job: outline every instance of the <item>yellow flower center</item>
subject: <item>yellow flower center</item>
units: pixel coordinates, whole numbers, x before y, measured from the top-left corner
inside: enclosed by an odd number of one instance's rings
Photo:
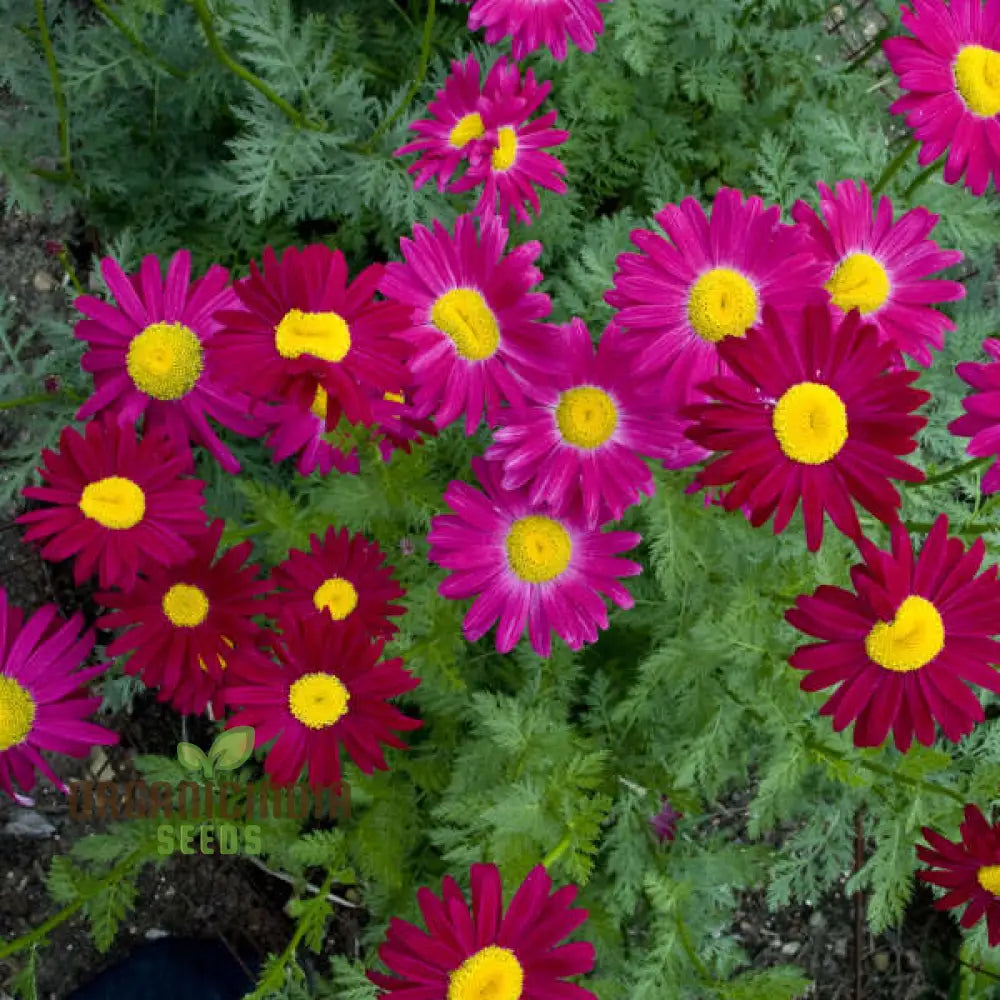
[[[446,1000],[520,1000],[524,984],[524,972],[515,954],[508,949],[492,946],[488,946],[471,956],[451,973]]]
[[[436,300],[431,310],[431,320],[434,326],[450,338],[455,345],[458,354],[464,359],[470,361],[484,360],[492,356],[498,348],[500,339],[500,329],[495,315],[480,292],[467,288],[456,288],[445,293]]]
[[[132,528],[143,519],[145,512],[145,497],[141,487],[130,479],[112,475],[84,486],[78,505],[84,515],[109,529],[124,530]]]
[[[544,583],[557,577],[567,569],[572,551],[572,543],[568,533],[561,523],[547,516],[531,515],[514,520],[506,539],[506,552],[509,565],[517,577],[523,581],[533,583]]]
[[[594,449],[602,445],[611,437],[618,423],[618,414],[614,402],[604,390],[590,386],[581,386],[564,391],[560,396],[555,413],[560,433],[565,441],[582,449]]]
[[[1000,865],[981,866],[977,873],[977,881],[982,888],[995,896],[1000,896]]]
[[[328,395],[323,386],[318,386],[312,402],[310,408],[311,413],[318,419],[325,422],[327,414],[328,402]]]
[[[327,728],[333,725],[346,713],[350,695],[347,689],[338,678],[330,674],[318,673],[310,673],[298,678],[291,686],[289,692],[289,708],[293,716],[306,727],[316,730]]]
[[[275,347],[282,358],[295,359],[304,354],[312,355],[328,362],[339,362],[346,356],[351,346],[351,336],[348,324],[337,312],[305,312],[293,308],[281,320],[275,330]]]
[[[31,730],[36,714],[36,703],[27,690],[12,678],[0,675],[0,753],[23,742]]]
[[[493,169],[499,171],[505,171],[511,168],[516,160],[518,143],[516,131],[510,125],[499,128],[497,145],[492,152],[491,161]]]
[[[968,109],[975,115],[982,118],[991,118],[1000,113],[1000,52],[978,45],[969,45],[962,48],[955,59],[954,74],[957,90]]]
[[[837,393],[827,385],[810,382],[803,382],[789,388],[776,403],[772,417],[772,426],[782,452],[791,460],[806,465],[820,465],[834,458],[843,447],[848,437],[847,409]]]
[[[341,577],[333,577],[324,581],[315,591],[313,597],[313,603],[317,611],[326,610],[334,620],[340,621],[348,617],[355,609],[358,603],[358,592],[351,582]]]
[[[179,400],[193,389],[203,371],[203,350],[201,342],[195,333],[186,326],[176,323],[154,323],[135,336],[129,344],[126,360],[127,372],[137,388],[150,397],[164,401]]]
[[[201,625],[207,617],[209,609],[209,601],[206,593],[197,586],[180,583],[172,585],[162,599],[162,610],[173,626],[184,628],[193,628]]]
[[[830,293],[833,303],[845,313],[856,307],[864,316],[872,313],[881,307],[889,297],[891,286],[887,272],[875,258],[865,253],[858,252],[848,255],[838,265],[824,287]]]
[[[456,148],[463,148],[468,142],[482,137],[485,132],[483,121],[478,112],[473,112],[462,117],[455,125],[449,134],[449,143]]]
[[[689,322],[697,334],[706,341],[715,343],[728,336],[743,336],[751,325],[756,321],[758,310],[758,299],[756,291],[748,279],[738,272],[729,268],[719,267],[706,272],[692,285],[687,304]]]
[[[405,396],[401,393],[386,392],[383,397],[385,401],[392,401],[401,404],[405,403]]]
[[[879,621],[875,623],[865,640],[866,652],[872,661],[888,670],[903,673],[921,669],[934,659],[942,650],[945,640],[944,626],[940,614],[932,602],[915,595],[910,595],[898,606],[894,619],[890,622]]]

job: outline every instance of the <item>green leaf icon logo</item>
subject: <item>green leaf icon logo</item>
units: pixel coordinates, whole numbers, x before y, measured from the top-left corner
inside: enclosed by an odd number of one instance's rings
[[[177,755],[178,760],[183,767],[189,771],[198,772],[202,771],[209,763],[208,759],[202,750],[193,744],[186,742],[181,742],[178,744]]]
[[[216,738],[208,754],[210,761],[216,768],[226,771],[234,771],[247,761],[253,752],[255,741],[254,728],[247,726],[233,728],[222,733]]]

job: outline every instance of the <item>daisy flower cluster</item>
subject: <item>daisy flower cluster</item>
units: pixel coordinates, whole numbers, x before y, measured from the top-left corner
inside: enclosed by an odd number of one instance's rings
[[[471,643],[495,629],[494,648],[508,654],[525,635],[539,657],[551,656],[553,633],[575,651],[609,628],[609,605],[628,610],[640,536],[618,523],[655,490],[652,465],[693,470],[692,489],[778,535],[801,521],[808,550],[820,550],[827,522],[858,546],[849,589],[823,585],[786,612],[787,623],[812,639],[789,658],[806,692],[834,689],[820,711],[862,747],[960,740],[985,718],[976,687],[1000,693],[1000,582],[980,540],[967,548],[941,515],[917,550],[900,517],[899,483],[921,483],[925,475],[911,463],[929,394],[913,386],[954,325],[939,307],[965,294],[944,272],[963,258],[931,239],[939,218],[921,206],[902,212],[859,179],[818,184],[818,202],[781,207],[723,186],[707,208],[692,196],[663,207],[620,257],[605,298],[615,317],[599,335],[578,318],[553,324],[536,241],[511,243],[510,219],[529,225],[542,206],[538,190],[565,193],[564,166],[548,151],[570,138],[541,107],[552,87],[502,55],[485,72],[472,55],[456,62],[399,156],[418,154],[409,172],[458,197],[476,191],[450,227],[435,219],[400,240],[400,261],[369,265],[351,279],[344,253],[321,244],[264,253],[238,281],[217,265],[192,281],[190,254],[145,258],[133,275],[108,258],[100,268],[113,302],[82,295],[78,328],[95,391],[43,461],[40,484],[23,491],[36,505],[20,518],[48,560],[72,559],[76,582],[98,578],[99,627],[117,632],[107,650],[180,712],[226,716],[226,726],[252,726],[273,781],[338,788],[345,754],[364,774],[389,767],[384,752],[422,724],[391,703],[420,684],[385,648],[399,629],[405,594],[376,542],[332,526],[265,574],[251,562],[252,542],[226,546],[224,522],[208,519],[195,449],[236,475],[232,435],[261,439],[276,462],[293,461],[300,475],[358,474],[364,440],[385,460],[454,424],[490,437],[465,478],[450,481],[428,534],[429,560],[448,572],[438,588],[445,599],[470,600],[462,630]],[[539,865],[517,888],[505,910],[498,868],[473,864],[468,899],[453,878],[417,894],[426,929],[395,919],[379,955],[392,974],[369,973],[382,995],[463,1000],[594,996],[567,980],[592,970],[593,947],[565,941],[587,916]],[[943,177],[980,193],[1000,175],[1000,6],[993,0],[915,0],[902,19],[912,37],[888,40],[885,51],[905,93],[894,106],[915,130],[922,164],[947,156]],[[105,666],[85,666],[95,636],[46,607],[27,622],[0,591],[0,785],[25,801],[37,770],[59,783],[39,750],[78,755],[115,737],[85,719],[99,704],[85,689]],[[949,889],[940,906],[967,902],[966,927],[986,916],[991,943],[1000,943],[1000,830],[969,805],[959,844],[927,830],[925,880]],[[462,0],[490,43],[509,38],[514,61],[544,46],[562,61],[569,41],[588,53],[603,27],[598,0]],[[958,366],[975,393],[951,428],[976,456],[1000,455],[1000,345],[987,341],[988,362]],[[660,842],[673,839],[681,815],[667,803],[651,825]],[[864,535],[863,515],[885,526],[891,544],[883,551]],[[996,465],[983,488],[1000,488]]]

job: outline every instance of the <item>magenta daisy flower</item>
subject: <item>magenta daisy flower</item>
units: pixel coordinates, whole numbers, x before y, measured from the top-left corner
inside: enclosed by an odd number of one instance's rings
[[[484,218],[477,223],[471,216],[459,216],[452,235],[436,220],[431,231],[419,224],[414,227],[412,240],[402,237],[400,244],[405,263],[389,263],[379,287],[382,294],[409,310],[409,327],[402,333],[415,350],[409,365],[414,392],[413,403],[419,416],[433,413],[436,426],[445,427],[464,413],[467,435],[475,432],[485,408],[487,421],[495,424],[503,401],[519,406],[524,400],[518,375],[529,381],[539,380],[555,350],[551,343],[554,328],[539,321],[551,312],[548,295],[530,290],[540,282],[543,274],[532,264],[543,248],[534,240],[505,253],[509,232],[497,218]]]
[[[876,210],[865,182],[841,181],[833,191],[820,182],[820,215],[801,200],[792,208],[792,216],[809,236],[813,255],[824,263],[826,274],[825,286],[837,316],[857,308],[866,321],[876,326],[881,339],[891,342],[897,350],[928,367],[933,359],[928,347],[942,349],[944,330],[954,330],[954,322],[931,306],[937,303],[964,298],[965,288],[959,282],[930,278],[932,274],[960,262],[964,255],[958,250],[942,250],[928,237],[940,217],[921,207],[910,210],[894,222],[890,198],[881,197]]]
[[[661,845],[668,841],[673,842],[676,838],[678,822],[683,818],[684,814],[676,810],[667,795],[661,795],[660,811],[648,819],[653,832]]]
[[[956,365],[956,373],[975,391],[962,401],[966,413],[949,423],[949,430],[953,435],[972,438],[966,449],[971,456],[980,457],[995,455],[1000,456],[1000,363],[1000,340],[989,338],[981,345],[991,360],[984,363],[963,362]],[[994,462],[983,478],[982,491],[988,494],[1000,490],[1000,462]]]
[[[340,473],[357,475],[360,470],[359,456],[353,447],[349,453],[344,452],[338,430],[327,430],[328,393],[321,385],[311,389],[306,381],[290,389],[287,401],[272,404],[261,402],[254,408],[255,415],[268,429],[266,444],[272,454],[273,461],[279,463],[297,455],[296,468],[301,475],[308,476],[318,469],[323,477],[335,469]]]
[[[929,165],[947,152],[943,180],[953,185],[965,177],[965,186],[977,195],[984,194],[992,173],[994,186],[1000,189],[1000,4],[993,0],[952,0],[948,5],[938,0],[914,0],[912,7],[902,5],[902,24],[913,36],[889,38],[883,45],[884,52],[904,94],[890,108],[891,113],[902,114],[921,146],[918,158],[920,165]]]
[[[69,790],[39,753],[44,750],[77,758],[86,757],[94,745],[110,745],[118,742],[117,734],[85,720],[99,708],[102,698],[89,696],[85,686],[106,669],[107,663],[79,669],[94,648],[95,636],[93,629],[80,634],[84,619],[79,613],[68,621],[60,620],[56,605],[46,605],[26,621],[22,610],[9,604],[6,592],[0,587],[0,786],[21,805],[32,806],[34,800],[16,791],[15,785],[28,794],[34,787],[36,770],[64,792]]]
[[[123,667],[128,675],[139,676],[148,687],[159,688],[158,700],[167,701],[181,714],[201,714],[222,683],[227,662],[244,647],[254,647],[261,631],[252,618],[263,610],[258,598],[270,589],[267,581],[257,579],[257,565],[243,566],[253,547],[249,540],[216,557],[225,522],[217,519],[194,545],[194,557],[182,565],[158,569],[136,583],[128,593],[100,593],[96,599],[106,607],[118,609],[98,619],[97,628],[127,629],[113,640],[106,653],[113,658],[131,654]]]
[[[401,713],[387,700],[417,688],[420,680],[406,671],[400,658],[379,662],[386,641],[372,639],[359,630],[333,628],[328,619],[315,615],[301,621],[291,614],[281,619],[281,636],[272,643],[278,663],[252,650],[234,660],[220,698],[237,709],[226,727],[253,726],[258,748],[275,740],[266,757],[265,770],[278,786],[295,783],[307,765],[312,789],[341,788],[341,747],[365,774],[388,769],[382,747],[407,748],[395,733],[419,728],[422,723]]]
[[[917,878],[948,891],[933,904],[937,910],[955,909],[965,903],[965,909],[958,923],[965,929],[971,928],[986,916],[989,946],[1000,946],[1000,825],[989,822],[976,805],[965,805],[964,821],[960,826],[960,839],[953,841],[924,826],[922,833],[929,846],[917,845],[916,850],[919,859],[930,867],[917,872]]]
[[[382,275],[382,265],[368,266],[350,284],[344,254],[319,243],[302,249],[288,248],[279,259],[269,246],[263,252],[263,273],[252,261],[250,275],[234,285],[243,308],[218,313],[225,328],[213,341],[213,348],[223,352],[228,373],[258,399],[285,398],[302,387],[314,394],[318,382],[327,394],[327,430],[333,430],[343,413],[351,423],[371,423],[371,394],[394,390],[406,381],[406,344],[396,336],[407,320],[405,312],[389,303],[374,301],[375,289]]]
[[[354,631],[370,637],[389,638],[398,631],[398,626],[389,619],[403,615],[405,608],[395,602],[405,596],[405,591],[393,577],[393,570],[377,543],[359,534],[351,536],[344,527],[338,531],[330,527],[322,540],[315,534],[310,537],[310,552],[292,549],[286,560],[272,570],[272,583],[277,592],[268,602],[272,617],[287,613],[301,620],[318,615],[333,623],[340,623]]]
[[[880,746],[891,728],[896,746],[905,753],[914,738],[928,747],[935,741],[937,723],[949,740],[958,741],[985,718],[979,700],[966,684],[975,684],[1000,693],[1000,675],[992,665],[1000,662],[1000,643],[991,637],[1000,633],[1000,585],[995,564],[978,574],[986,549],[980,538],[967,551],[960,540],[947,538],[948,518],[939,516],[916,559],[906,530],[899,522],[892,528],[890,552],[881,551],[865,540],[860,548],[865,562],[851,568],[854,591],[822,585],[812,596],[801,596],[785,617],[794,627],[823,641],[798,648],[789,660],[794,668],[809,672],[800,685],[806,692],[838,687],[819,713],[832,716],[834,729],[840,732],[853,721],[856,746]]]
[[[551,654],[551,631],[555,631],[574,651],[598,639],[598,629],[608,628],[608,616],[602,593],[620,608],[631,608],[635,601],[617,578],[640,574],[640,564],[615,557],[639,544],[640,534],[588,528],[582,519],[552,516],[547,509],[531,503],[524,491],[507,491],[501,483],[502,471],[497,463],[474,458],[471,467],[484,490],[453,480],[443,497],[454,513],[435,517],[428,535],[430,560],[453,572],[438,588],[442,596],[451,599],[475,598],[464,620],[464,634],[469,641],[479,640],[499,619],[495,646],[500,653],[510,653],[527,628],[533,650],[542,658]]]
[[[641,337],[642,351],[635,359],[634,374],[663,373],[662,394],[679,408],[702,397],[696,388],[711,376],[726,371],[720,357],[720,346],[735,338],[742,338],[750,327],[759,322],[765,305],[785,314],[798,312],[806,304],[825,301],[821,263],[809,251],[805,237],[793,227],[781,224],[778,205],[766,209],[758,196],[745,199],[739,191],[723,188],[717,193],[709,217],[694,198],[685,198],[680,205],[667,204],[655,217],[669,239],[647,230],[633,230],[631,240],[642,252],[619,255],[613,288],[604,299],[618,310],[616,320],[625,331]]]
[[[372,403],[375,426],[379,435],[378,448],[383,461],[389,462],[394,451],[398,450],[409,454],[413,445],[420,443],[423,437],[435,437],[439,431],[433,422],[420,415],[413,402],[412,391],[401,391],[397,393],[386,393],[379,399],[375,399]]]
[[[258,436],[259,427],[247,416],[248,402],[241,393],[219,387],[219,358],[208,349],[220,326],[215,314],[235,303],[227,269],[214,265],[203,278],[190,282],[190,252],[181,249],[171,258],[164,282],[158,257],[146,255],[137,274],[127,276],[111,257],[101,260],[101,272],[119,308],[91,296],[77,297],[75,306],[89,318],[76,323],[75,337],[90,344],[81,362],[83,369],[94,374],[95,393],[80,409],[76,419],[83,420],[101,412],[114,413],[122,426],[131,426],[144,416],[145,430],[166,433],[178,454],[190,454],[190,441],[205,446],[228,473],[239,473],[241,465],[211,429],[208,416],[240,434]]]
[[[569,138],[570,132],[553,128],[558,113],[553,110],[532,121],[527,120],[541,104],[551,89],[550,80],[538,85],[531,70],[526,71],[522,82],[518,66],[510,66],[487,91],[481,115],[484,128],[482,143],[470,159],[469,170],[449,188],[456,192],[471,190],[483,184],[483,190],[473,213],[484,216],[496,213],[506,222],[512,210],[519,221],[531,224],[531,210],[536,216],[540,210],[540,202],[535,186],[561,194],[566,192],[565,168],[559,160],[544,150],[564,143]]]
[[[473,864],[470,869],[471,894],[469,902],[451,876],[444,877],[440,899],[425,887],[418,890],[417,899],[427,930],[393,917],[378,955],[394,976],[372,971],[367,976],[382,991],[379,996],[418,1000],[573,1000],[597,1000],[592,992],[567,981],[594,969],[594,946],[585,942],[562,943],[587,920],[588,911],[573,907],[577,886],[566,886],[552,893],[553,882],[543,866],[535,867],[515,892],[505,912],[499,868],[491,864]]]
[[[394,151],[395,157],[419,153],[418,159],[408,168],[408,172],[417,175],[413,186],[418,189],[431,178],[435,178],[439,192],[448,190],[451,179],[462,164],[489,152],[483,141],[486,131],[482,114],[490,99],[486,95],[495,91],[503,77],[513,71],[516,76],[518,71],[503,56],[492,65],[482,86],[480,85],[481,67],[471,53],[464,62],[452,61],[450,74],[427,106],[430,117],[412,122],[410,129],[422,137]]]
[[[755,528],[774,516],[774,533],[785,530],[801,498],[808,549],[815,552],[822,544],[824,513],[847,536],[858,541],[863,536],[852,498],[885,524],[896,521],[901,500],[889,479],[922,482],[924,473],[896,457],[916,450],[914,436],[927,421],[911,413],[930,398],[928,393],[911,387],[919,373],[903,370],[889,371],[893,356],[892,345],[878,343],[878,331],[854,312],[835,322],[827,306],[810,307],[793,322],[783,322],[767,307],[761,327],[752,328],[743,338],[728,338],[720,344],[720,355],[731,374],[716,376],[703,386],[711,401],[689,407],[683,413],[695,423],[686,432],[698,445],[723,454],[694,477],[698,487],[734,484],[722,501],[727,511],[748,505]]]
[[[666,414],[657,386],[650,380],[636,381],[631,370],[633,350],[613,324],[606,329],[596,349],[585,324],[577,319],[563,328],[561,357],[550,366],[546,379],[524,387],[528,407],[504,410],[486,458],[500,463],[503,487],[511,491],[526,487],[530,504],[547,507],[555,515],[583,516],[591,528],[620,518],[625,509],[656,490],[652,474],[642,457],[663,458],[673,454],[685,440],[682,422]]]
[[[75,555],[74,579],[79,584],[96,571],[102,588],[131,588],[140,569],[155,564],[168,567],[194,555],[190,542],[206,531],[201,480],[181,476],[189,457],[177,455],[164,435],[148,434],[138,441],[133,427],[125,428],[108,419],[87,423],[84,436],[69,426],[61,432],[57,453],[45,448],[40,474],[46,485],[24,488],[23,495],[47,505],[19,516],[18,522],[33,525],[25,532],[25,540],[49,539],[40,551],[43,557],[56,562]]]
[[[485,28],[485,42],[492,45],[510,36],[513,58],[519,62],[532,52],[547,46],[556,61],[563,61],[567,54],[567,37],[583,52],[592,53],[596,46],[596,36],[602,33],[604,25],[598,5],[611,0],[461,0],[473,5],[469,15],[469,30],[476,31],[481,27]]]

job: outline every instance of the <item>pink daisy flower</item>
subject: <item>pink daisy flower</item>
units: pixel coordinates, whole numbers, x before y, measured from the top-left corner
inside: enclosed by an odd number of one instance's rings
[[[642,457],[665,458],[685,442],[682,422],[665,414],[658,387],[649,379],[639,383],[632,376],[633,351],[613,323],[605,331],[596,349],[586,325],[576,318],[563,329],[561,356],[550,368],[546,379],[525,386],[526,407],[504,410],[485,458],[498,462],[502,470],[502,486],[509,491],[525,487],[531,504],[547,508],[555,515],[583,516],[591,528],[620,518],[625,509],[656,490],[652,474]]]
[[[213,348],[223,352],[230,377],[245,385],[248,392],[258,399],[287,398],[293,389],[304,387],[315,394],[317,382],[327,393],[327,429],[333,430],[343,413],[351,423],[371,423],[371,394],[392,391],[406,381],[406,344],[396,336],[405,323],[405,312],[390,304],[373,300],[382,272],[381,264],[369,266],[350,283],[343,253],[318,243],[301,250],[289,247],[279,259],[269,246],[263,252],[263,272],[251,261],[251,274],[234,285],[243,308],[219,312],[218,318],[226,327],[213,341]]]
[[[883,45],[884,52],[904,94],[889,108],[892,113],[902,114],[921,146],[918,157],[920,165],[929,165],[947,152],[943,180],[953,185],[965,177],[965,186],[978,196],[984,193],[992,174],[994,186],[1000,189],[1000,4],[993,0],[953,0],[947,5],[939,0],[914,0],[912,7],[902,5],[901,23],[913,36],[889,38]]]
[[[739,191],[722,187],[716,196],[709,216],[694,198],[685,198],[680,205],[667,204],[655,217],[668,238],[647,230],[633,230],[631,239],[641,252],[619,255],[613,288],[604,299],[618,310],[616,320],[624,330],[641,338],[642,350],[635,358],[633,375],[662,374],[661,393],[671,401],[674,412],[704,396],[696,387],[714,375],[726,372],[718,349],[728,338],[742,338],[761,318],[765,305],[785,314],[800,311],[806,304],[826,301],[821,263],[814,258],[802,233],[780,222],[780,207],[765,208],[760,197],[744,198]],[[703,452],[689,455],[692,463],[704,457]]]
[[[531,503],[525,492],[504,490],[499,464],[475,457],[471,467],[484,490],[453,480],[443,497],[454,513],[435,517],[428,535],[430,560],[453,572],[439,587],[441,595],[452,600],[476,596],[464,620],[464,633],[469,642],[479,639],[499,620],[495,646],[500,653],[510,653],[527,628],[533,650],[543,658],[551,654],[551,631],[555,631],[574,650],[598,639],[598,629],[608,628],[608,612],[600,595],[606,595],[620,608],[629,609],[635,601],[617,578],[641,573],[641,565],[615,556],[636,546],[642,537],[632,532],[606,532],[589,528],[580,518],[554,517],[545,509]]]
[[[953,435],[972,438],[967,447],[968,454],[977,457],[1000,455],[1000,363],[1000,339],[988,338],[982,345],[990,360],[985,363],[962,362],[956,366],[956,373],[975,391],[962,401],[966,413],[951,422],[948,429]],[[994,462],[983,478],[982,491],[987,494],[1000,490],[1000,462]]]
[[[146,255],[137,274],[127,276],[111,257],[101,260],[101,272],[119,307],[90,296],[79,296],[74,305],[89,318],[77,323],[74,336],[90,345],[80,364],[94,375],[95,392],[76,415],[81,421],[103,411],[112,412],[123,426],[131,426],[144,416],[146,430],[166,432],[178,454],[190,454],[189,446],[192,441],[205,446],[228,473],[240,472],[239,463],[211,429],[208,416],[235,432],[256,437],[260,430],[247,415],[248,403],[241,393],[219,387],[219,358],[208,349],[220,326],[216,313],[235,304],[227,270],[217,264],[193,284],[190,279],[190,252],[181,249],[171,258],[164,282],[158,257]]]
[[[505,254],[508,231],[497,218],[483,218],[478,225],[471,216],[459,216],[452,235],[436,220],[431,230],[416,224],[412,240],[402,237],[400,244],[405,263],[388,263],[379,288],[382,294],[410,311],[409,327],[401,334],[414,348],[409,367],[414,387],[414,409],[421,416],[433,413],[436,426],[445,427],[464,414],[467,435],[475,432],[485,407],[487,421],[496,423],[502,402],[521,405],[523,397],[519,376],[529,381],[539,379],[553,353],[553,327],[539,321],[551,311],[549,296],[531,290],[543,277],[533,263],[543,249],[537,241],[525,243]]]
[[[470,53],[463,62],[456,60],[451,63],[451,73],[426,107],[430,117],[412,122],[410,129],[422,137],[394,151],[395,157],[419,153],[418,159],[408,168],[408,172],[417,175],[413,186],[418,189],[431,178],[435,178],[438,190],[442,192],[449,189],[449,182],[462,163],[489,153],[489,149],[482,141],[486,132],[483,113],[489,102],[488,94],[493,93],[503,77],[512,71],[517,75],[517,67],[510,67],[505,57],[498,59],[489,70],[485,82],[480,86],[481,69],[477,60]]]
[[[380,438],[378,444],[379,452],[384,462],[389,462],[393,453],[398,450],[409,454],[413,445],[421,443],[423,437],[435,437],[439,431],[433,422],[420,415],[414,404],[411,390],[405,390],[397,393],[386,393],[379,399],[372,400],[372,409],[376,428]]]
[[[46,485],[22,489],[25,497],[43,502],[47,506],[21,515],[17,522],[30,524],[24,540],[48,539],[40,553],[47,560],[59,561],[75,555],[74,578],[78,585],[96,571],[102,588],[119,587],[127,592],[134,584],[139,570],[153,564],[169,566],[193,557],[192,541],[206,531],[202,481],[181,476],[189,457],[176,455],[165,435],[148,434],[138,441],[133,427],[125,428],[106,418],[87,423],[84,436],[69,426],[61,432],[57,453],[45,448],[40,475]]]
[[[474,31],[484,27],[486,44],[493,45],[507,37],[511,38],[513,59],[520,61],[533,51],[547,47],[557,61],[563,61],[567,54],[567,37],[583,52],[592,53],[596,46],[596,36],[602,33],[604,25],[598,5],[611,0],[461,0],[473,5],[469,15],[469,29]]]
[[[147,687],[159,688],[158,700],[167,701],[181,714],[201,714],[221,686],[229,660],[244,647],[254,647],[262,630],[252,619],[264,610],[259,598],[270,589],[268,581],[257,579],[257,565],[243,566],[253,547],[249,540],[231,548],[218,558],[218,548],[225,524],[217,519],[194,544],[195,556],[184,564],[153,570],[127,593],[100,593],[96,599],[107,608],[117,609],[98,619],[97,628],[124,629],[106,649],[110,657],[130,656],[124,666],[126,674],[140,676]]]
[[[94,745],[111,745],[118,742],[117,734],[85,720],[100,707],[101,697],[89,697],[85,686],[106,669],[107,663],[79,669],[93,650],[96,638],[93,629],[80,634],[84,619],[79,613],[68,621],[60,620],[56,605],[46,605],[27,620],[20,609],[9,604],[6,592],[0,587],[0,787],[23,806],[34,806],[33,799],[16,791],[15,784],[28,794],[34,787],[36,770],[64,792],[69,790],[40,754],[42,750],[79,758],[87,756]]]
[[[486,93],[488,99],[482,110],[484,133],[482,141],[487,153],[480,149],[470,159],[469,169],[450,189],[456,192],[471,190],[482,184],[483,190],[473,213],[479,215],[499,214],[501,219],[508,220],[512,210],[518,220],[529,225],[532,220],[529,208],[536,216],[540,210],[540,202],[535,186],[561,194],[566,193],[565,168],[557,158],[543,150],[563,144],[569,138],[570,132],[553,128],[558,113],[553,110],[532,121],[527,120],[538,108],[551,90],[551,81],[537,84],[532,70],[526,71],[523,82],[516,64],[507,68]]]
[[[928,367],[933,359],[928,347],[943,348],[943,331],[954,329],[954,322],[931,306],[936,303],[964,298],[965,288],[959,282],[929,278],[936,272],[960,262],[964,255],[958,250],[941,250],[928,237],[940,217],[921,207],[910,210],[894,222],[891,199],[881,196],[876,210],[865,182],[841,181],[833,191],[820,182],[820,215],[802,200],[793,207],[792,216],[808,235],[814,256],[825,264],[826,288],[837,316],[857,308],[866,321],[875,325],[882,340],[891,342],[897,350]]]
[[[290,389],[287,400],[273,404],[261,402],[254,408],[255,415],[267,428],[266,444],[276,464],[298,455],[295,468],[302,476],[310,476],[317,468],[322,476],[328,476],[334,468],[340,473],[357,475],[360,471],[360,463],[356,448],[346,454],[341,446],[344,442],[338,438],[339,430],[327,430],[328,394],[321,385],[310,390],[308,382],[303,382]]]

